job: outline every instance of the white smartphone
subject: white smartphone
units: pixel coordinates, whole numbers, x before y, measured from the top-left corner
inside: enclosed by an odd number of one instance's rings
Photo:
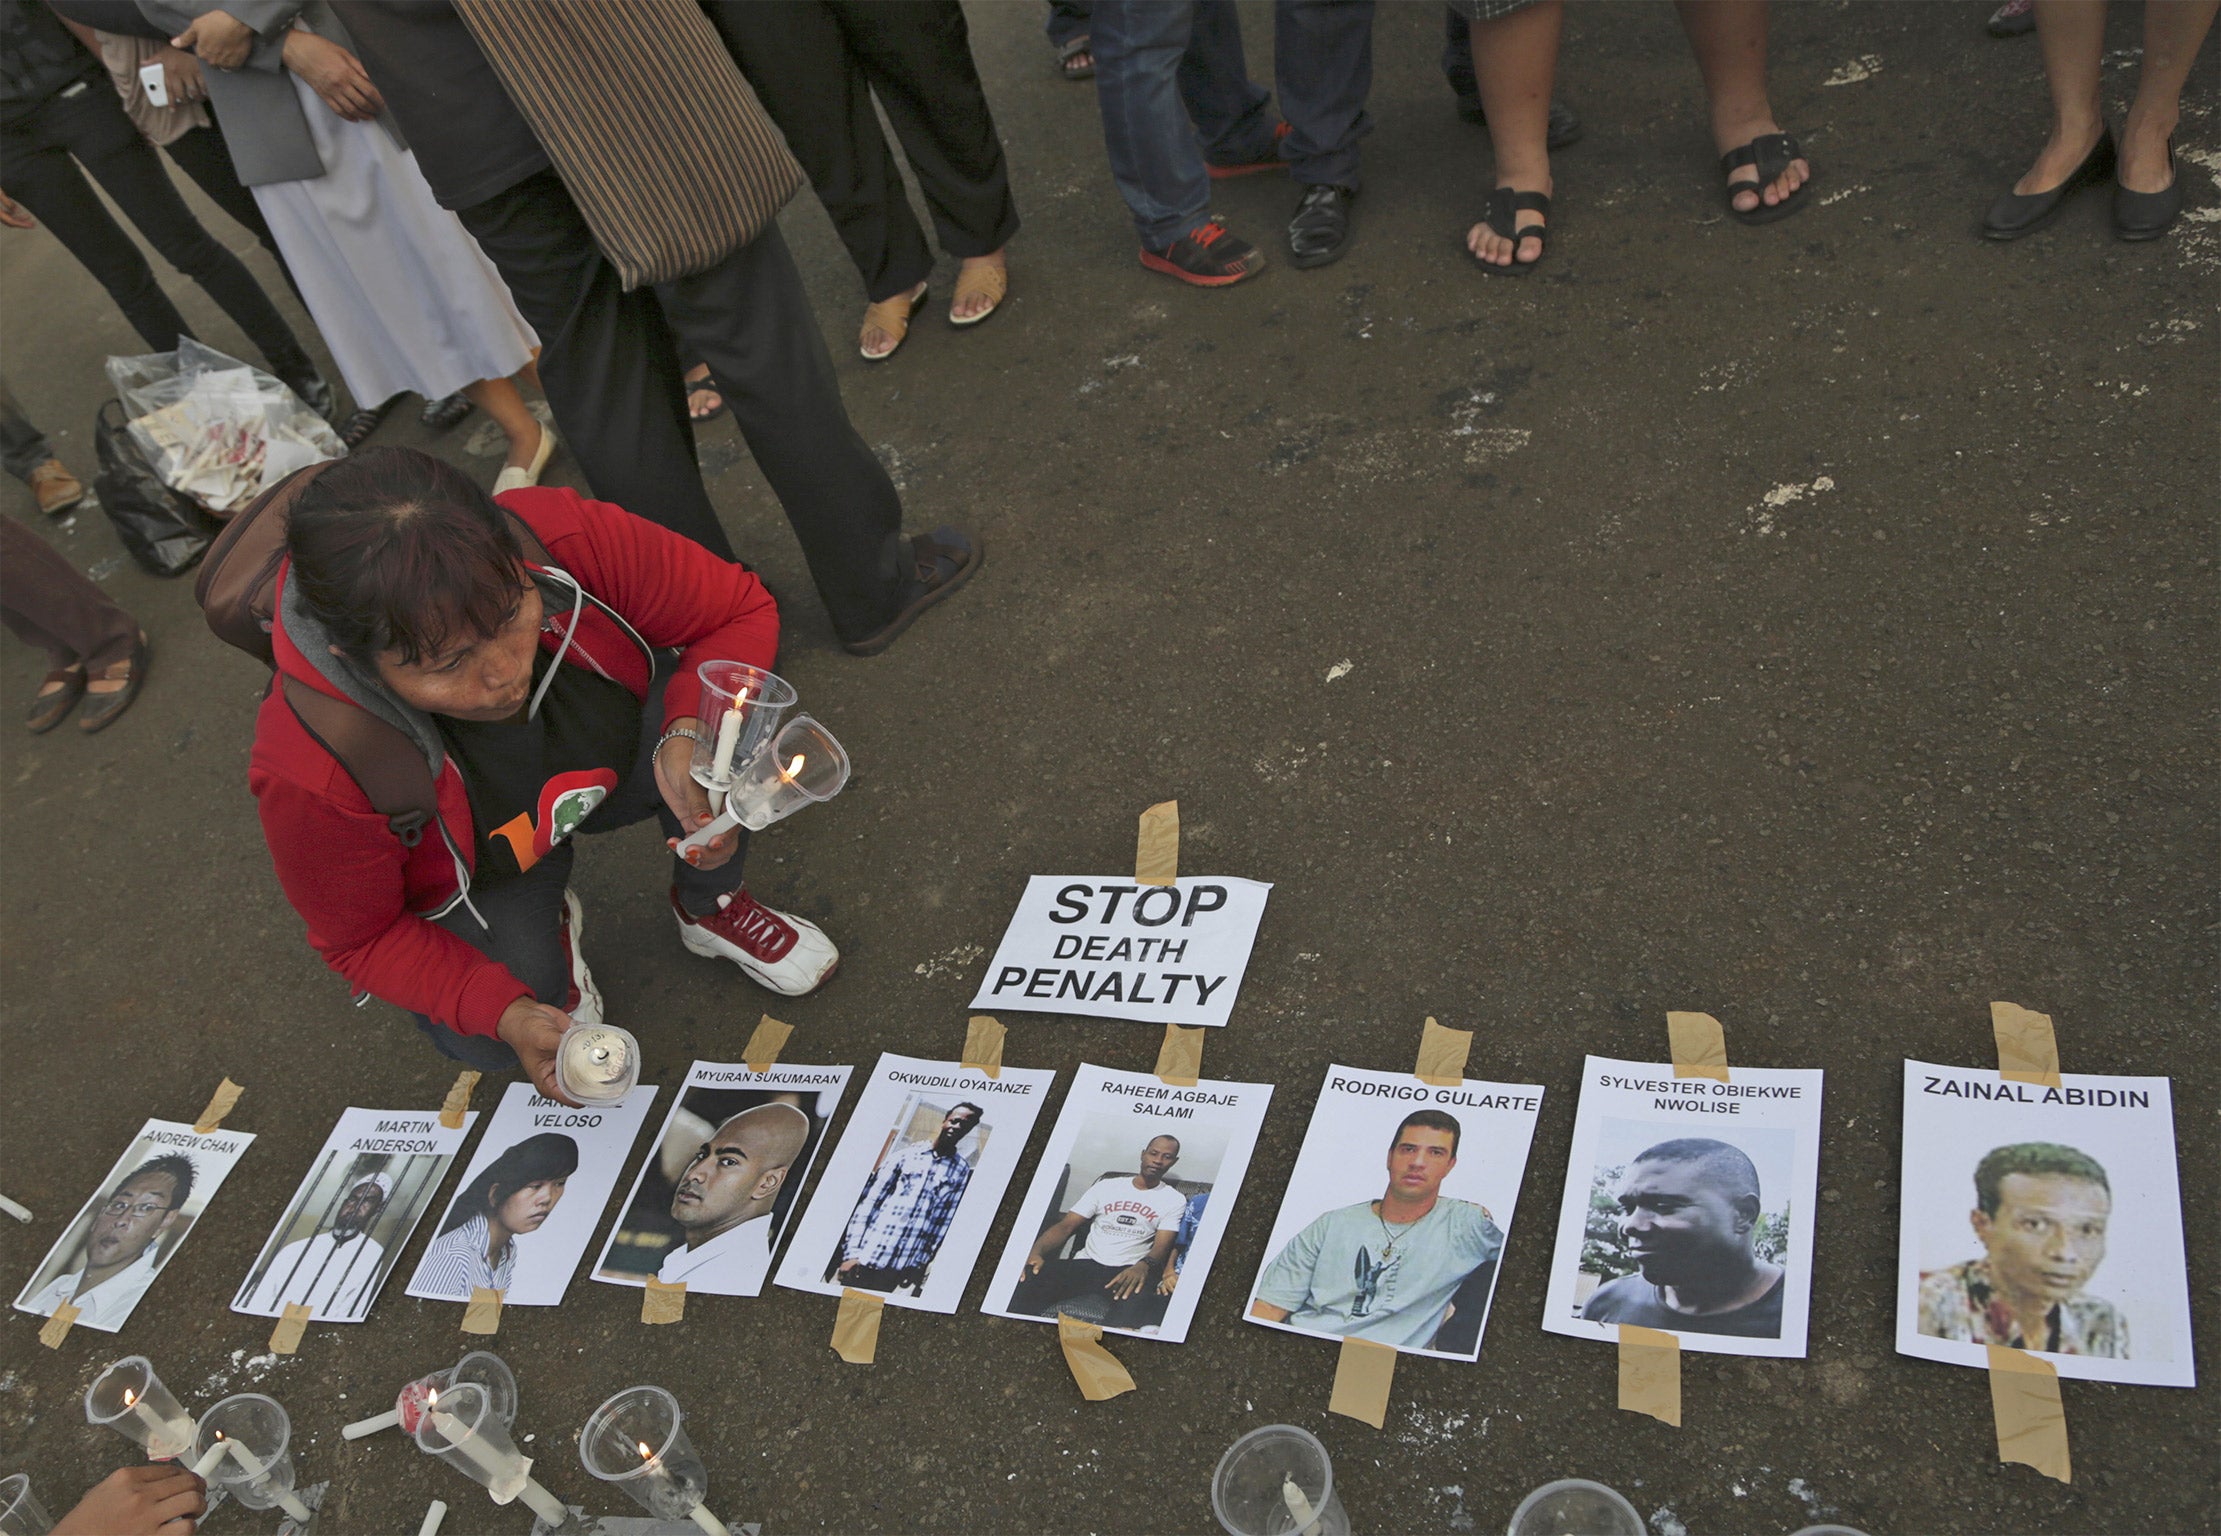
[[[144,64],[138,71],[140,81],[150,105],[160,108],[165,108],[171,105],[167,89],[166,69],[163,63],[157,60]]]

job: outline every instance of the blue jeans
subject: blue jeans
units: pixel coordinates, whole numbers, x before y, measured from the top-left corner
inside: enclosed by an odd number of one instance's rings
[[[1275,123],[1266,107],[1271,95],[1247,76],[1237,14],[1232,0],[1096,0],[1091,9],[1091,34],[1107,157],[1144,247],[1162,250],[1206,221],[1211,203],[1207,159],[1231,164],[1261,157],[1272,147]]]
[[[1359,139],[1371,132],[1374,123],[1365,108],[1371,83],[1374,0],[1275,0],[1276,83],[1282,112],[1291,129],[1279,148],[1294,180],[1305,185],[1359,186]]]

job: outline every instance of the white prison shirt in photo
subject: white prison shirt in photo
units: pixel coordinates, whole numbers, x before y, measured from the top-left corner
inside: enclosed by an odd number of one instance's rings
[[[1166,1182],[1148,1190],[1138,1187],[1130,1175],[1097,1180],[1068,1212],[1093,1222],[1083,1255],[1095,1263],[1123,1269],[1148,1257],[1157,1232],[1177,1232],[1187,1198]]]
[[[51,1316],[63,1302],[72,1302],[80,1311],[75,1325],[108,1332],[118,1331],[156,1276],[155,1252],[158,1244],[151,1240],[136,1261],[81,1295],[72,1295],[84,1277],[84,1268],[60,1276],[20,1306],[39,1315]]]
[[[286,1245],[278,1252],[250,1302],[250,1310],[266,1314],[278,1313],[286,1304],[307,1304],[315,1321],[358,1318],[366,1309],[369,1301],[368,1288],[379,1278],[383,1247],[360,1232],[343,1243],[327,1232]]]
[[[718,1295],[759,1295],[771,1262],[770,1238],[772,1222],[769,1212],[727,1231],[698,1248],[679,1246],[667,1254],[656,1277],[665,1284],[684,1283],[693,1291]]]

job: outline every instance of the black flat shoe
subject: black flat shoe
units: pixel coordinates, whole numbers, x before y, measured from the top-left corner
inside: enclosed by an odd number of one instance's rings
[[[1794,215],[1808,204],[1816,180],[1810,161],[1792,135],[1782,131],[1757,137],[1720,157],[1722,175],[1729,178],[1725,184],[1725,206],[1729,215],[1745,225],[1763,225]],[[1799,159],[1806,159],[1809,170],[1805,181],[1786,197],[1771,205],[1764,203],[1763,189],[1782,175]],[[1745,191],[1757,194],[1757,203],[1748,210],[1736,207],[1735,198]],[[1755,179],[1747,182],[1732,179],[1732,173],[1745,166],[1755,167]]]
[[[1307,187],[1286,232],[1292,263],[1299,268],[1315,268],[1337,261],[1348,250],[1352,237],[1351,205],[1356,194],[1353,189],[1333,184],[1318,184]]]
[[[1505,185],[1492,189],[1482,221],[1491,232],[1513,243],[1513,261],[1502,265],[1485,260],[1463,245],[1469,259],[1485,273],[1494,276],[1524,276],[1541,263],[1547,252],[1548,228],[1547,223],[1522,227],[1517,224],[1518,213],[1524,211],[1538,212],[1547,220],[1551,200],[1548,195],[1532,191],[1518,191]],[[1528,238],[1535,238],[1543,247],[1533,260],[1521,261],[1517,254],[1519,246]]]
[[[2176,172],[2171,136],[2167,148],[2171,179],[2168,186],[2156,192],[2138,192],[2117,184],[2113,193],[2112,216],[2115,237],[2121,240],[2135,242],[2157,239],[2166,233],[2179,218],[2183,202],[2180,178]]]
[[[2050,224],[2074,192],[2113,175],[2116,163],[2115,141],[2109,126],[2081,164],[2053,190],[2023,196],[2008,190],[1991,207],[1984,220],[1981,231],[1983,238],[1995,241],[2017,240]]]

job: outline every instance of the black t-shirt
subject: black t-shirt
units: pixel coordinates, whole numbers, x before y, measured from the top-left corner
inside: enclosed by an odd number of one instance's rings
[[[439,204],[450,209],[466,209],[489,199],[550,166],[549,159],[461,17],[446,0],[332,0],[364,66],[394,116]]]
[[[1757,1300],[1730,1311],[1696,1316],[1669,1308],[1657,1287],[1638,1272],[1610,1281],[1593,1293],[1580,1313],[1584,1320],[1632,1324],[1666,1331],[1704,1333],[1759,1338],[1780,1338],[1786,1273]]]
[[[639,751],[643,704],[621,685],[583,667],[563,664],[533,717],[520,722],[467,722],[443,716],[433,717],[467,790],[477,840],[474,884],[485,886],[516,878],[580,828],[633,767]],[[543,650],[534,663],[534,688],[543,680],[554,658]]]

